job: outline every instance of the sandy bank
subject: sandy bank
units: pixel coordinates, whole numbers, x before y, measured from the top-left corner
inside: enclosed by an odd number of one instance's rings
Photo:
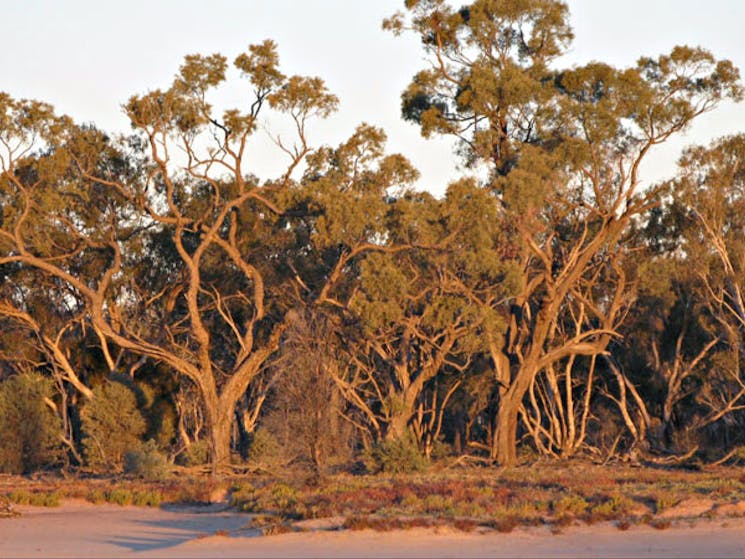
[[[22,518],[0,519],[0,557],[320,557],[631,557],[745,557],[745,519],[698,520],[692,527],[685,521],[666,530],[656,530],[648,526],[633,526],[626,532],[608,524],[569,527],[556,536],[546,528],[519,529],[509,534],[467,534],[450,530],[416,530],[392,532],[308,532],[262,537],[255,530],[247,528],[248,516],[230,511],[186,507],[155,509],[101,505],[96,506],[81,502],[66,502],[62,507],[47,509],[21,506]]]

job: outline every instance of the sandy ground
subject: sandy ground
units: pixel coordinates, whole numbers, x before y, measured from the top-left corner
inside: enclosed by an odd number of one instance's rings
[[[415,530],[395,532],[349,531],[336,532],[316,531],[259,537],[257,531],[247,528],[248,515],[214,509],[181,507],[157,509],[88,504],[83,502],[67,502],[58,508],[17,507],[23,514],[21,518],[0,519],[0,557],[183,557],[187,558],[210,557],[471,557],[745,557],[745,519],[720,519],[693,523],[682,521],[667,530],[656,530],[648,526],[633,526],[627,531],[621,531],[611,524],[569,527],[556,536],[545,527],[516,530],[509,534],[467,534],[449,530]],[[216,535],[217,530],[226,531],[226,535]]]

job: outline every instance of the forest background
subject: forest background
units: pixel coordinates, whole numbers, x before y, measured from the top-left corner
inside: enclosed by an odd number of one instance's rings
[[[743,137],[734,135],[685,150],[674,178],[650,182],[643,173],[660,145],[674,143],[699,118],[743,97],[738,70],[701,47],[681,47],[622,66],[564,63],[573,38],[568,7],[560,1],[476,1],[462,9],[437,1],[406,2],[406,11],[385,21],[387,30],[417,39],[418,70],[402,95],[402,115],[426,137],[451,137],[462,172],[437,196],[414,187],[419,174],[404,156],[387,152],[382,129],[361,123],[350,137],[330,147],[312,141],[315,123],[332,118],[340,102],[320,78],[284,75],[275,42],[258,42],[236,57],[188,55],[171,84],[129,98],[123,109],[133,128],[122,137],[56,114],[48,104],[0,96],[0,203],[0,376],[0,469],[14,473],[61,466],[116,473],[153,460],[186,465],[303,465],[320,474],[335,469],[409,469],[456,454],[510,466],[526,455],[655,457],[681,455],[709,462],[736,455],[743,442],[743,211]],[[261,143],[280,154],[286,166],[267,175]]]

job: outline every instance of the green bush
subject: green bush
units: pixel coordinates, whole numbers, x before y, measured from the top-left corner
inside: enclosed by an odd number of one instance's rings
[[[284,517],[297,518],[303,518],[306,512],[299,493],[295,488],[283,483],[277,483],[261,488],[257,488],[247,482],[233,488],[231,495],[231,505],[236,507],[240,512],[265,513],[273,513]]]
[[[124,472],[146,480],[163,480],[168,474],[170,467],[166,457],[158,448],[154,440],[151,439],[137,450],[131,450],[126,453],[124,457]]]
[[[584,498],[578,495],[568,495],[552,503],[552,510],[556,516],[563,516],[568,515],[575,516],[579,516],[586,512],[590,505]]]
[[[251,462],[261,464],[265,466],[276,466],[284,461],[284,452],[282,447],[276,437],[266,429],[259,428],[252,436],[248,452],[248,460]]]
[[[194,442],[179,455],[178,460],[178,464],[189,467],[194,466],[200,466],[208,463],[210,456],[210,445],[208,440],[198,440]]]
[[[107,498],[106,494],[103,490],[94,489],[89,492],[86,497],[87,501],[94,504],[101,504],[106,502]]]
[[[62,427],[60,419],[46,403],[52,397],[53,391],[52,381],[36,373],[25,373],[9,378],[0,385],[0,432],[2,436],[0,447],[0,472],[19,474],[26,473],[54,464],[60,460],[63,451],[60,440]]]
[[[138,450],[142,447],[141,438],[146,430],[146,423],[137,406],[136,396],[132,388],[121,382],[109,381],[93,390],[94,398],[86,404],[81,413],[82,426],[85,436],[83,443],[87,463],[92,469],[102,472],[123,472],[125,456],[128,452]]]
[[[618,494],[614,494],[600,503],[594,506],[591,511],[591,516],[604,520],[608,520],[617,518],[626,514],[630,511],[633,506],[633,501],[624,495]]]
[[[427,460],[420,452],[415,442],[408,436],[403,438],[379,442],[363,455],[363,460],[370,473],[384,472],[389,473],[407,473],[425,470],[427,466]]]
[[[133,495],[133,504],[136,506],[141,506],[156,507],[160,505],[162,501],[162,496],[160,492],[152,490],[153,491],[135,491]]]
[[[12,503],[20,505],[28,505],[42,507],[55,507],[60,506],[62,497],[60,493],[56,491],[46,492],[30,492],[26,490],[17,490],[8,494],[7,497]]]
[[[124,506],[132,505],[134,501],[134,496],[132,492],[128,490],[122,489],[115,489],[107,493],[106,498],[107,502]]]

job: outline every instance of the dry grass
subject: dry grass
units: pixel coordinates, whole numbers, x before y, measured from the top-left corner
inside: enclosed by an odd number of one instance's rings
[[[507,470],[482,467],[467,467],[430,473],[364,476],[346,474],[331,476],[316,484],[306,484],[303,479],[278,479],[265,476],[235,476],[220,478],[201,476],[184,476],[164,482],[150,482],[117,478],[81,478],[65,479],[59,476],[26,477],[0,476],[0,495],[6,495],[14,502],[53,505],[66,498],[82,498],[94,503],[116,503],[124,505],[157,506],[162,503],[207,503],[216,489],[231,488],[231,504],[239,510],[263,515],[270,520],[261,529],[263,533],[274,533],[291,528],[293,520],[339,516],[347,519],[346,528],[383,530],[445,525],[464,531],[473,531],[480,527],[505,532],[520,526],[547,525],[555,532],[577,522],[615,521],[619,529],[627,529],[635,523],[646,521],[663,529],[664,521],[652,515],[669,509],[685,499],[706,498],[720,504],[745,501],[745,477],[739,469],[722,467],[706,471],[632,467],[623,465],[603,466],[577,460],[518,467]]]

